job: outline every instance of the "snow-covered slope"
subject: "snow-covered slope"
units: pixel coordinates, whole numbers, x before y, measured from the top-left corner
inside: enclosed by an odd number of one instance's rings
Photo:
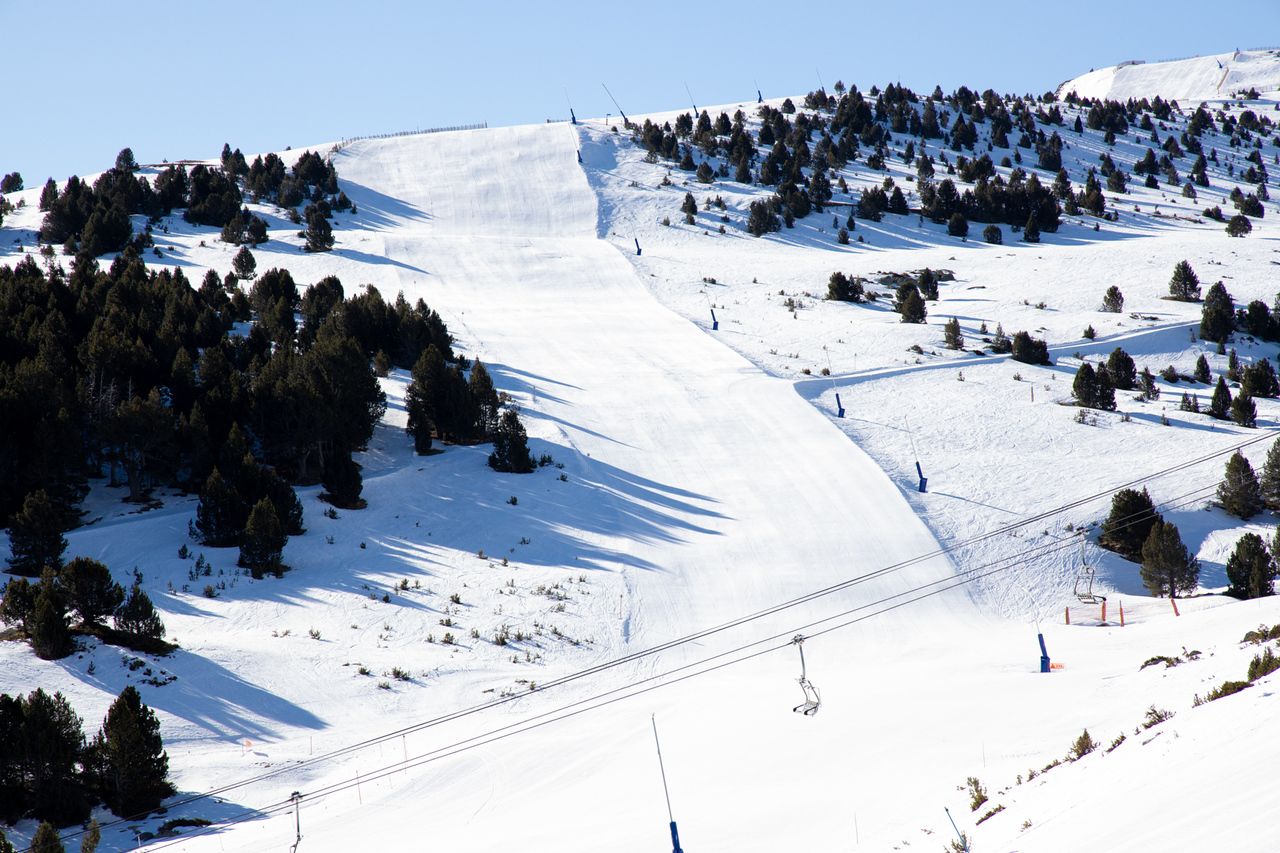
[[[1063,83],[1058,90],[1060,97],[1074,92],[1081,97],[1117,100],[1152,98],[1157,96],[1191,106],[1198,102],[1231,98],[1234,93],[1255,89],[1262,94],[1280,91],[1280,49],[1242,51],[1157,62],[1131,62],[1094,70]]]
[[[172,811],[167,817],[244,818],[200,837],[152,841],[149,849],[276,851],[294,842],[293,819],[270,807],[301,791],[302,851],[339,851],[375,841],[400,849],[654,850],[670,842],[648,715],[658,714],[676,818],[690,851],[943,847],[947,806],[984,849],[1059,850],[1129,831],[1128,788],[1195,790],[1208,811],[1256,816],[1269,797],[1260,770],[1243,794],[1234,783],[1239,765],[1275,763],[1270,740],[1226,738],[1219,726],[1254,731],[1269,708],[1267,686],[1197,709],[1191,697],[1242,673],[1252,650],[1235,646],[1244,627],[1280,621],[1280,600],[1238,604],[1209,593],[1172,607],[1143,593],[1134,565],[1106,555],[1100,568],[1112,622],[1070,594],[1078,553],[1070,535],[1106,512],[1104,499],[849,587],[829,596],[562,688],[537,689],[560,676],[987,532],[1259,433],[1175,409],[1182,389],[1208,396],[1199,383],[1158,381],[1165,396],[1078,421],[1067,390],[1076,365],[1122,344],[1144,366],[1189,372],[1201,352],[1219,372],[1228,359],[1193,337],[1200,306],[1164,300],[1173,261],[1189,257],[1206,285],[1222,277],[1239,303],[1274,298],[1273,202],[1249,239],[1234,241],[1196,212],[1227,200],[1246,164],[1219,133],[1203,140],[1220,153],[1196,202],[1158,185],[1107,198],[1116,220],[1074,216],[1032,245],[1004,225],[1005,246],[960,240],[915,215],[858,221],[850,245],[836,245],[830,209],[760,240],[744,233],[745,208],[773,189],[721,180],[708,186],[656,162],[600,121],[360,141],[334,156],[340,180],[360,213],[336,216],[334,252],[301,254],[295,229],[274,212],[272,241],[256,249],[259,269],[284,265],[305,283],[335,272],[351,294],[362,283],[425,300],[522,408],[535,449],[560,463],[524,478],[489,473],[482,448],[448,447],[440,457],[413,457],[403,427],[404,374],[384,380],[391,408],[362,462],[369,508],[326,519],[315,487],[303,489],[309,532],[288,544],[286,577],[255,582],[233,575],[234,553],[213,552],[215,596],[185,589],[190,563],[174,557],[195,501],[169,495],[162,509],[132,515],[99,486],[69,551],[104,557],[121,577],[137,563],[183,650],[149,665],[178,676],[167,686],[142,685],[144,699],[160,712],[179,790],[195,793],[271,771],[280,775]],[[1225,556],[1244,529],[1271,535],[1268,517],[1242,523],[1208,506],[1221,460],[1149,484],[1204,565],[1204,591],[1223,588]],[[56,664],[35,660],[22,644],[0,643],[0,690],[63,689],[92,724],[131,674],[127,658],[101,646]],[[865,276],[931,266],[955,270],[922,325],[902,324],[887,306],[823,301],[827,276],[836,269]],[[525,732],[537,714],[632,683],[771,635],[761,657]],[[1048,338],[1057,365],[1043,368],[941,348],[940,323],[956,315],[972,350],[997,322]],[[1271,849],[1256,823],[1207,820],[1143,829],[1131,849],[1156,839],[1167,849]],[[1100,740],[1134,728],[1152,703],[1176,713],[1149,745],[1137,739],[1018,787],[1015,776],[1059,757],[1085,726]],[[1152,141],[1137,129],[1108,146],[1099,131],[1070,132],[1075,113],[1064,105],[1064,168],[1077,188],[1105,151],[1127,171]],[[172,262],[226,272],[233,249],[175,218],[159,240]],[[517,690],[512,704],[305,766],[307,759]],[[894,149],[882,171],[852,160],[833,205],[893,176],[915,204],[914,171]],[[975,576],[994,564],[1009,569],[995,579],[922,600],[827,635],[813,621],[844,611],[843,622]],[[794,715],[800,660],[786,639],[804,630],[808,675],[823,692],[817,717]],[[1007,810],[975,830],[961,787],[979,775]],[[510,738],[389,774],[382,769],[511,724]],[[1166,673],[1139,665],[1185,647],[1205,653]],[[1100,293],[1116,282],[1130,314],[1099,313]],[[39,218],[31,191],[6,228],[32,228]],[[1038,630],[1063,670],[1039,674]],[[128,827],[113,827],[104,851],[134,848]],[[501,647],[489,640],[501,623],[530,636]],[[1260,426],[1275,428],[1280,402],[1259,399]],[[678,223],[685,191],[700,204],[694,226]],[[1246,362],[1274,350],[1242,339],[1235,343]],[[917,457],[932,480],[929,494],[914,492]],[[945,170],[944,145],[915,140]],[[849,416],[832,416],[837,390]]]

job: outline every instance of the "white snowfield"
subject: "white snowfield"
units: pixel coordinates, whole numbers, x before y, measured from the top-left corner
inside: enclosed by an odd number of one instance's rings
[[[1198,102],[1228,99],[1235,94],[1255,89],[1263,95],[1280,91],[1280,49],[1238,51],[1174,60],[1150,62],[1132,62],[1093,70],[1062,84],[1057,91],[1060,97],[1075,91],[1080,97],[1125,101],[1129,99],[1150,99],[1158,95],[1166,100],[1176,100],[1185,108],[1193,108]]]
[[[824,214],[766,239],[714,234],[710,208],[695,226],[673,225],[686,187],[657,187],[664,170],[599,123],[494,129],[354,142],[334,158],[341,183],[360,213],[339,217],[333,253],[305,256],[283,220],[256,254],[259,269],[287,266],[302,283],[336,272],[350,296],[363,283],[427,302],[520,406],[535,450],[558,463],[523,477],[490,473],[481,446],[417,458],[403,429],[404,371],[385,379],[390,411],[361,460],[369,508],[326,519],[316,487],[301,490],[308,532],[287,545],[285,577],[254,582],[233,575],[234,551],[204,549],[215,574],[188,581],[191,562],[175,558],[195,499],[170,497],[162,509],[131,515],[113,490],[96,487],[69,551],[104,558],[121,580],[136,563],[182,650],[148,665],[178,680],[139,688],[159,713],[180,797],[272,772],[275,777],[106,832],[102,850],[135,850],[134,832],[180,816],[239,821],[207,833],[146,841],[144,850],[279,851],[295,841],[289,794],[300,792],[301,853],[376,846],[399,850],[655,851],[671,845],[650,717],[659,723],[672,807],[687,851],[949,849],[949,812],[981,851],[1276,850],[1270,775],[1280,750],[1265,727],[1275,716],[1274,675],[1240,694],[1192,709],[1193,697],[1243,673],[1259,647],[1239,645],[1245,628],[1280,622],[1280,599],[1236,603],[1212,594],[1170,604],[1141,594],[1135,566],[1108,555],[1101,566],[1109,622],[1071,596],[1076,550],[1018,558],[1106,512],[1106,500],[946,556],[915,557],[1258,434],[1191,415],[1128,400],[1094,425],[1077,424],[1066,400],[1076,351],[1095,357],[1122,343],[1146,364],[1192,370],[1197,306],[1161,300],[1174,260],[1189,255],[1206,285],[1223,276],[1239,303],[1274,296],[1270,215],[1246,241],[1229,240],[1218,225],[1147,216],[1152,205],[1182,211],[1163,191],[1138,189],[1123,201],[1124,220],[1096,233],[1078,217],[1039,245],[960,243],[914,217],[857,223],[868,243],[836,248]],[[0,645],[0,690],[62,689],[93,732],[112,696],[139,678],[110,647],[51,664],[8,642]],[[923,326],[902,326],[887,308],[822,302],[830,271],[914,270],[927,265],[957,270]],[[1221,461],[1151,484],[1158,502],[1201,488],[1172,518],[1206,564],[1203,587],[1225,587],[1222,565],[1242,528],[1206,504]],[[1050,338],[1057,368],[938,351],[942,321],[954,314],[974,347],[981,321]],[[836,593],[560,687],[542,688],[557,678],[902,562]],[[197,270],[227,271],[233,249],[177,222],[159,241]],[[317,762],[317,756],[505,695],[519,697],[504,706]],[[597,708],[596,694],[646,687],[738,659],[737,648],[761,656]],[[799,716],[797,631],[823,707],[815,717]],[[1078,186],[1101,148],[1074,136],[1066,164]],[[689,185],[698,198],[722,192],[736,216],[761,188]],[[1136,316],[1097,314],[1100,293],[1115,280]],[[1044,772],[1087,727],[1100,750]],[[997,579],[950,589],[996,559],[1011,568]],[[970,813],[965,778],[981,778],[991,801]],[[912,492],[917,452],[934,480],[930,495]],[[1227,186],[1218,172],[1197,206],[1223,202]],[[1174,712],[1169,720],[1135,734],[1149,707]],[[34,195],[6,227],[38,224]],[[1040,674],[1037,630],[1061,669]],[[500,624],[530,635],[501,647],[491,639]],[[836,382],[788,372],[828,364]],[[1275,426],[1276,402],[1259,400],[1260,425]],[[1139,667],[1157,655],[1180,658],[1178,667]],[[577,701],[577,716],[539,718]],[[830,416],[838,388],[850,417]],[[1087,322],[1099,328],[1095,342],[1075,338]],[[714,301],[721,330],[705,328]],[[1247,527],[1271,537],[1262,515]],[[783,310],[780,289],[803,307]]]

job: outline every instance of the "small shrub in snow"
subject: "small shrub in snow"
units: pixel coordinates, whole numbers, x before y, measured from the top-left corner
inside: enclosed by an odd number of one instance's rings
[[[1071,760],[1077,760],[1094,751],[1097,745],[1092,739],[1087,729],[1084,729],[1082,733],[1073,743],[1070,750]]]
[[[968,777],[966,781],[970,796],[970,805],[971,811],[975,811],[988,801],[988,797],[984,787],[977,777]]]

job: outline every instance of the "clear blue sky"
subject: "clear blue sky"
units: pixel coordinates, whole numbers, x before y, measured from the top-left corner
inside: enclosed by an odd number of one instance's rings
[[[1018,0],[796,3],[792,2],[458,2],[218,0],[133,0],[0,0],[0,50],[6,83],[0,130],[0,172],[21,171],[28,185],[109,167],[120,147],[131,146],[140,162],[216,155],[225,140],[249,153],[318,143],[351,135],[484,121],[492,125],[528,123],[567,115],[566,91],[580,117],[615,112],[600,84],[603,80],[630,114],[686,106],[686,82],[700,106],[752,98],[757,80],[766,96],[795,95],[841,79],[864,88],[894,80],[928,92],[935,84],[1040,93],[1084,71],[1132,58],[1154,59],[1223,52],[1280,41],[1280,0],[1241,0],[1217,5],[1176,0],[1160,3]]]

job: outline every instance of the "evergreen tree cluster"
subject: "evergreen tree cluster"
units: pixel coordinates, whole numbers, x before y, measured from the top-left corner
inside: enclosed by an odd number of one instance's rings
[[[1099,544],[1131,561],[1140,562],[1143,583],[1153,595],[1174,597],[1195,590],[1199,580],[1199,563],[1183,543],[1178,528],[1156,511],[1148,493],[1144,490],[1122,489],[1113,496],[1111,511],[1103,524]]]
[[[128,593],[114,580],[108,568],[99,561],[84,557],[76,557],[60,567],[46,566],[36,584],[21,576],[13,578],[5,585],[0,602],[0,621],[12,626],[29,641],[38,657],[49,660],[61,659],[74,650],[74,633],[94,635],[107,642],[145,651],[164,652],[171,649],[163,643],[165,627],[149,597],[141,587],[141,575],[135,571],[134,580]],[[104,624],[107,616],[113,617],[114,629]]]
[[[222,281],[212,272],[194,289],[179,269],[150,272],[129,249],[104,271],[90,258],[76,264],[69,276],[58,265],[42,270],[30,256],[14,267],[0,267],[0,473],[9,488],[0,491],[0,515],[9,526],[37,490],[45,494],[21,519],[36,555],[22,559],[23,570],[34,576],[47,560],[38,554],[50,536],[41,525],[59,532],[75,525],[75,507],[90,477],[124,478],[131,500],[142,500],[156,482],[200,489],[217,465],[236,424],[243,436],[228,462],[239,468],[247,452],[288,481],[316,481],[333,457],[347,457],[364,446],[386,406],[369,359],[384,349],[395,364],[411,365],[428,344],[449,348],[449,334],[437,315],[420,302],[412,308],[402,298],[388,307],[374,290],[345,302],[337,279],[326,279],[301,298],[287,270],[262,273],[247,300],[232,276]],[[249,318],[257,307],[257,321],[247,336],[228,334],[234,322]],[[294,305],[305,319],[301,332],[294,329]]]
[[[133,686],[126,687],[110,706],[98,732],[87,740],[81,718],[61,693],[48,694],[40,688],[23,697],[0,694],[0,819],[10,822],[24,818],[43,820],[50,829],[85,822],[94,806],[102,803],[119,817],[140,817],[159,808],[174,789],[168,780],[168,758],[163,746],[158,718]]]

